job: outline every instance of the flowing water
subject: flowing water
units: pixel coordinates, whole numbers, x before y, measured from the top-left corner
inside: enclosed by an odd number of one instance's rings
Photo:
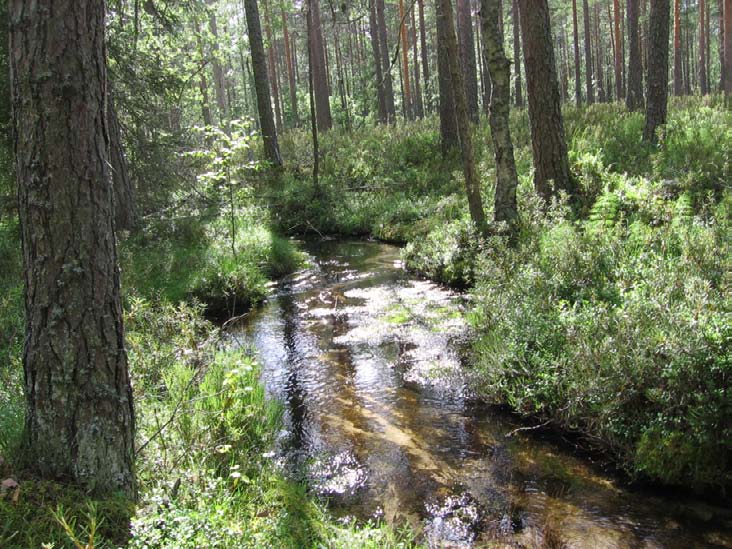
[[[470,333],[463,314],[464,298],[431,283],[414,278],[402,270],[397,247],[362,241],[322,241],[305,244],[312,257],[311,267],[280,283],[271,299],[233,332],[236,338],[255,349],[263,365],[263,377],[269,394],[285,403],[285,426],[277,453],[284,466],[300,473],[313,489],[329,500],[332,512],[345,517],[380,518],[394,524],[410,523],[428,545],[443,547],[732,547],[732,520],[700,502],[683,497],[629,489],[563,445],[524,429],[517,418],[471,399],[461,361]]]

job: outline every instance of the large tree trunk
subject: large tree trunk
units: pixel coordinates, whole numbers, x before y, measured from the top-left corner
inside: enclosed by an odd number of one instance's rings
[[[591,29],[588,0],[583,0],[584,41],[585,61],[585,70],[586,94],[588,104],[593,104],[595,99],[594,94],[592,60]]]
[[[387,112],[388,116],[388,122],[393,124],[396,120],[396,114],[392,79],[386,28],[384,0],[375,0],[376,12],[380,51],[382,58],[382,69]]]
[[[580,51],[579,42],[578,21],[576,0],[572,0],[573,39],[574,45],[574,60],[575,82],[575,101],[578,106],[582,101],[581,82],[581,74]]]
[[[459,50],[464,78],[468,110],[470,118],[473,122],[477,122],[479,118],[478,91],[477,73],[474,36],[472,25],[472,21],[470,4],[470,0],[457,0],[457,23]]]
[[[640,46],[640,42],[638,30],[638,4],[639,0],[627,0],[628,37],[629,43],[628,70],[628,82],[626,98],[626,105],[629,110],[634,111],[642,109],[644,103],[642,85],[642,70]]]
[[[22,0],[10,1],[11,43],[10,47],[17,178],[25,279],[26,338],[23,359],[27,405],[25,447],[33,469],[43,478],[71,480],[100,495],[120,490],[135,496],[133,400],[124,341],[115,237],[113,227],[113,193],[109,159],[109,131],[106,114],[105,1],[57,0],[52,11]]]
[[[524,50],[525,68],[527,83],[529,112],[535,173],[534,178],[535,188],[541,197],[549,201],[556,191],[565,190],[572,198],[576,193],[576,186],[570,172],[560,101],[559,85],[557,77],[547,0],[520,0],[520,18]]]
[[[681,28],[680,5],[680,0],[674,0],[674,17],[673,58],[674,62],[673,77],[673,91],[675,96],[680,96],[683,92],[682,57],[681,44]]]
[[[447,25],[447,17],[442,15],[442,0],[435,0],[436,12],[438,63],[439,105],[441,145],[443,155],[459,146],[459,140],[458,129],[455,111],[455,104],[450,64],[447,49],[447,34],[450,29]],[[450,13],[450,21],[453,18]]]
[[[646,119],[644,131],[644,140],[652,142],[656,141],[656,131],[659,126],[666,123],[668,86],[668,60],[669,54],[668,49],[670,14],[670,0],[651,0],[649,27],[649,59],[646,100]]]
[[[509,123],[510,87],[510,63],[505,54],[503,46],[504,38],[499,22],[502,16],[500,0],[481,0],[481,12],[484,59],[487,64],[491,82],[491,89],[489,118],[494,151],[496,170],[496,184],[494,218],[496,222],[507,222],[509,229],[513,233],[518,215],[516,193],[518,182]]]
[[[455,105],[455,115],[457,122],[463,163],[463,167],[469,210],[473,224],[480,233],[485,234],[487,228],[480,190],[480,184],[476,170],[472,145],[470,121],[463,77],[453,19],[452,8],[450,0],[438,0],[440,11],[438,17],[444,18],[445,36],[445,48],[449,65]]]
[[[386,100],[385,85],[385,80],[383,76],[379,36],[376,15],[375,0],[369,0],[369,13],[370,33],[372,48],[374,56],[375,72],[377,93],[379,120],[381,124],[386,124],[389,119]]]
[[[267,67],[267,60],[265,55],[261,29],[261,24],[258,9],[257,0],[244,0],[248,32],[251,54],[260,126],[262,132],[265,158],[275,166],[281,166],[282,162],[277,139],[277,135],[272,108]]]
[[[512,16],[513,38],[513,65],[515,73],[514,82],[514,103],[517,108],[521,108],[524,104],[522,90],[521,65],[521,49],[520,34],[519,11],[519,5],[518,0],[512,0]]]

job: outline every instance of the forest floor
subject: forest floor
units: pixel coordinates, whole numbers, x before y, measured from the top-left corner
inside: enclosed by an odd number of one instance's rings
[[[728,388],[732,367],[729,281],[732,161],[732,115],[715,98],[675,100],[659,146],[641,144],[643,117],[614,104],[564,111],[571,165],[582,185],[582,211],[573,215],[562,200],[543,210],[532,190],[530,144],[525,110],[512,113],[512,126],[519,176],[520,238],[514,248],[498,237],[479,239],[470,229],[458,158],[442,158],[436,119],[349,133],[334,130],[322,137],[321,187],[311,187],[311,148],[306,131],[286,133],[280,140],[288,166],[275,182],[262,180],[267,196],[237,210],[233,224],[225,212],[186,221],[159,219],[124,237],[120,248],[128,345],[138,418],[140,502],[136,507],[121,499],[95,501],[69,487],[20,477],[15,466],[23,424],[22,367],[22,279],[17,222],[5,219],[0,224],[0,476],[21,479],[20,489],[0,496],[0,546],[71,546],[95,538],[99,547],[129,541],[131,547],[253,546],[412,547],[411,535],[380,524],[354,525],[335,521],[305,487],[284,477],[265,457],[282,423],[280,406],[265,399],[255,360],[249,352],[224,348],[222,331],[205,316],[223,318],[253,307],[267,295],[270,281],[300,267],[306,258],[285,236],[306,234],[369,237],[406,244],[403,254],[407,267],[430,278],[471,292],[469,318],[478,333],[473,349],[476,390],[485,398],[574,433],[612,458],[632,478],[677,485],[716,495],[730,489],[730,441]],[[476,129],[476,152],[486,208],[491,209],[494,172],[488,130]]]

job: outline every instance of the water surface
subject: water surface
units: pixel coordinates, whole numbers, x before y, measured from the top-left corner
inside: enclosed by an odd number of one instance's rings
[[[428,544],[438,547],[732,547],[732,521],[712,517],[702,502],[629,489],[582,458],[576,457],[567,445],[544,440],[530,431],[515,431],[523,426],[515,417],[476,402],[467,388],[464,356],[470,334],[463,315],[464,301],[459,295],[409,275],[401,267],[398,247],[363,241],[322,241],[305,244],[312,257],[312,266],[281,282],[272,298],[235,331],[238,340],[254,347],[263,365],[263,378],[269,394],[285,403],[285,424],[278,450],[285,467],[304,476],[310,486],[329,501],[334,514],[365,519],[376,517],[395,524],[410,523]]]

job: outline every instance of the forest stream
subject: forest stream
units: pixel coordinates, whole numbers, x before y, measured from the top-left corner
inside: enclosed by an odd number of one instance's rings
[[[570,444],[536,430],[509,413],[477,402],[468,389],[466,359],[470,330],[464,316],[465,297],[409,275],[402,267],[398,247],[373,242],[324,240],[304,244],[311,257],[310,267],[280,282],[268,302],[231,331],[234,340],[255,350],[262,364],[267,392],[284,403],[285,425],[273,457],[327,500],[333,513],[344,518],[381,518],[392,524],[410,523],[429,545],[443,547],[517,546],[580,547],[732,547],[732,519],[690,496],[628,487],[585,457],[576,456]]]

